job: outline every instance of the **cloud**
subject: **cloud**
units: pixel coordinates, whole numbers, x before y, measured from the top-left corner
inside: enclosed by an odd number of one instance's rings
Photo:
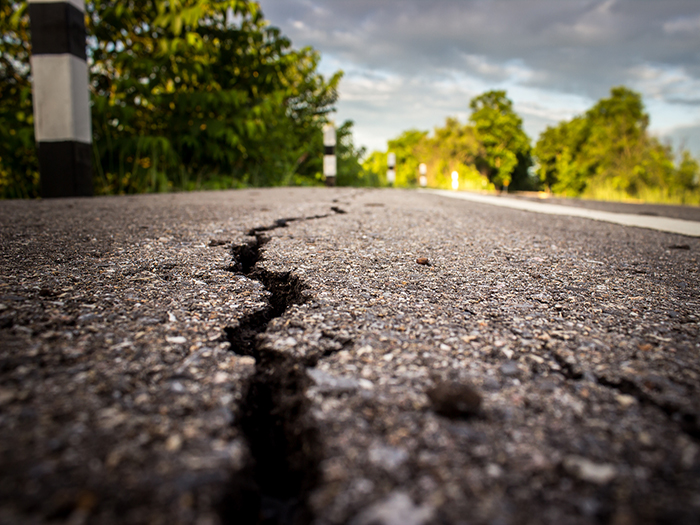
[[[583,10],[578,16],[573,16],[570,20],[554,23],[550,31],[550,35],[555,35],[560,42],[565,42],[569,45],[587,45],[596,47],[614,42],[624,35],[623,28],[620,22],[621,15],[617,12],[613,11],[613,7],[617,4],[617,0],[606,0],[597,4],[593,4],[591,8]]]
[[[659,137],[664,141],[670,142],[677,150],[686,149],[692,153],[696,158],[700,159],[700,121],[694,125],[682,126],[664,131],[663,133],[658,133]]]
[[[535,72],[530,69],[520,60],[513,60],[502,63],[495,62],[482,55],[464,54],[463,58],[465,66],[465,71],[483,78],[500,82],[508,80],[526,83],[536,77]]]
[[[695,33],[700,32],[700,15],[693,17],[681,17],[668,21],[663,24],[663,31],[669,34],[688,33]]]
[[[487,1],[465,0],[386,0],[381,2],[361,0],[268,0],[262,2],[263,11],[274,14],[274,20],[294,28],[289,35],[294,42],[303,42],[361,67],[391,69],[399,74],[414,75],[449,69],[474,72],[488,77],[491,73],[484,65],[517,64],[526,70],[545,71],[549,73],[524,80],[537,84],[548,82],[551,88],[578,91],[597,98],[606,93],[611,85],[622,83],[625,79],[622,73],[634,62],[646,61],[687,67],[689,61],[700,67],[697,55],[688,46],[688,32],[679,31],[690,23],[700,22],[697,0],[662,0],[641,2],[634,0],[493,0]],[[479,61],[465,62],[465,57],[476,57]]]
[[[629,85],[651,100],[654,110],[681,118],[671,106],[688,108],[685,120],[675,120],[677,126],[695,123],[700,80],[700,2],[694,0],[451,0],[260,0],[264,14],[299,46],[310,45],[321,51],[324,69],[332,65],[347,71],[341,86],[340,112],[347,114],[356,109],[357,130],[366,129],[370,120],[390,119],[397,125],[407,120],[389,114],[408,107],[416,108],[416,128],[440,124],[447,115],[464,112],[470,97],[491,88],[506,89],[531,130],[536,130],[586,109],[617,85]],[[668,125],[669,119],[652,112],[652,123],[658,119]]]
[[[649,97],[673,103],[700,106],[700,79],[694,78],[682,67],[667,67],[648,64],[630,68],[629,72],[632,82],[632,86]]]

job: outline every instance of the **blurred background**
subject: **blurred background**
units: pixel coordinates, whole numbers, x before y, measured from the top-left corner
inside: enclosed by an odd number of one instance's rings
[[[323,125],[332,120],[338,129],[336,185],[387,186],[387,153],[396,153],[395,187],[418,186],[419,164],[425,164],[427,186],[449,188],[456,171],[460,189],[484,191],[531,191],[585,198],[700,204],[700,4],[695,0],[352,0],[209,0],[86,2],[93,138],[94,183],[97,194],[113,194],[276,185],[323,184]],[[25,3],[0,1],[0,195],[5,198],[37,197],[39,180],[34,141],[30,60],[30,23]]]

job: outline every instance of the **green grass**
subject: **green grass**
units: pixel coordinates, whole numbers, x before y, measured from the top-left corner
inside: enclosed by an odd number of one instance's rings
[[[579,198],[585,199],[605,201],[626,202],[654,204],[661,204],[684,205],[700,206],[700,190],[687,190],[679,189],[674,191],[664,188],[652,188],[644,187],[639,190],[636,195],[631,195],[625,192],[610,186],[599,186],[591,188],[587,188]]]

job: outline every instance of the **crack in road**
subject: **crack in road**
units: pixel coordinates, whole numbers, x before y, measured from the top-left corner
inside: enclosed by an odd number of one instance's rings
[[[247,233],[253,239],[232,248],[233,262],[229,270],[261,283],[266,291],[267,303],[263,308],[243,316],[237,324],[224,329],[232,351],[240,355],[253,357],[256,362],[255,371],[248,380],[236,419],[236,424],[247,442],[249,454],[247,467],[233,476],[220,510],[222,523],[253,524],[310,524],[314,518],[307,499],[320,481],[320,463],[323,457],[321,441],[316,423],[311,413],[311,405],[305,393],[311,382],[306,370],[325,353],[303,358],[271,349],[259,336],[265,332],[273,319],[283,316],[291,306],[304,304],[306,284],[290,271],[274,272],[260,267],[265,246],[271,241],[264,233],[287,227],[289,223],[330,217],[330,214],[278,219],[271,225],[252,228]],[[565,377],[572,381],[591,380],[607,388],[632,396],[642,405],[650,405],[661,411],[690,437],[697,440],[700,436],[697,416],[672,403],[658,400],[632,380],[601,377],[584,368],[577,362],[553,350],[551,355]],[[336,334],[323,332],[322,336],[336,341],[342,347],[352,342],[346,339],[337,340]],[[333,207],[332,213],[346,213]]]
[[[247,467],[232,479],[220,509],[223,523],[250,524],[300,525],[310,523],[313,518],[306,499],[319,480],[319,463],[322,458],[320,440],[305,392],[310,383],[306,370],[307,363],[286,353],[273,350],[265,346],[258,336],[266,331],[270,321],[281,316],[293,305],[305,303],[305,284],[290,272],[272,272],[257,265],[263,259],[262,249],[271,240],[262,233],[285,227],[290,223],[325,218],[333,214],[278,219],[272,225],[253,228],[247,233],[255,239],[232,248],[233,262],[229,270],[261,282],[268,293],[267,303],[263,308],[241,317],[237,325],[224,328],[232,351],[239,355],[252,356],[256,361],[255,371],[244,390],[244,396],[237,415],[237,423],[248,444],[250,455]],[[331,211],[336,214],[347,213],[334,206]]]
[[[626,378],[612,379],[596,375],[596,379],[598,383],[609,388],[612,388],[624,394],[634,397],[640,404],[652,406],[662,411],[669,419],[678,424],[680,429],[690,437],[696,440],[700,440],[700,422],[697,415],[688,412],[676,404],[668,400],[659,400],[647,392],[634,381]]]
[[[321,215],[317,215],[301,217],[282,218],[274,221],[271,225],[255,227],[246,232],[248,236],[253,236],[257,237],[259,233],[275,230],[275,229],[287,227],[288,224],[294,222],[298,222],[314,220],[331,217],[334,214],[346,214],[347,212],[336,206],[332,206],[330,211],[334,212]]]
[[[647,392],[635,381],[625,378],[612,379],[587,371],[583,371],[578,364],[573,364],[566,360],[564,356],[555,351],[551,354],[561,369],[561,373],[569,380],[578,381],[588,378],[605,387],[633,397],[642,405],[651,406],[659,410],[668,418],[679,426],[680,430],[695,440],[700,440],[700,421],[697,414],[691,413],[669,400],[659,400]]]

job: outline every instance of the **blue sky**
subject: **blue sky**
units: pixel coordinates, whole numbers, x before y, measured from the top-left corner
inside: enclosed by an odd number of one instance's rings
[[[329,74],[341,68],[346,74],[341,84],[336,121],[354,120],[356,144],[372,149],[386,149],[386,141],[411,128],[431,130],[452,115],[467,120],[469,99],[489,89],[506,89],[534,142],[546,127],[585,111],[617,85],[626,85],[641,93],[651,118],[650,132],[677,145],[683,144],[700,158],[700,0],[260,0],[265,17],[291,39],[295,47],[312,46],[322,54],[321,72]]]

